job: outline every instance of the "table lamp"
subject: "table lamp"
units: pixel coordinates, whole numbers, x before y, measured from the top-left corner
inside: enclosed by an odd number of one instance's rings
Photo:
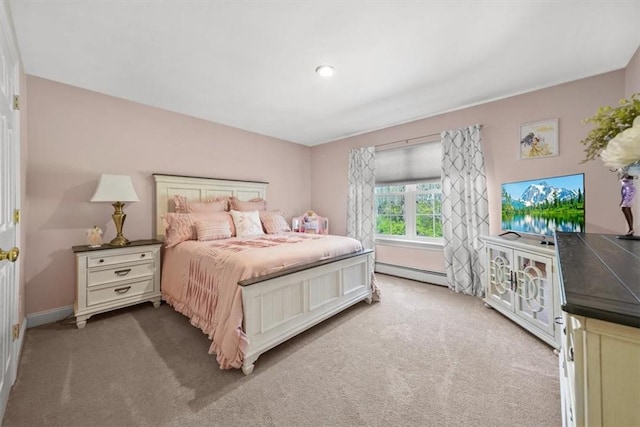
[[[122,230],[126,215],[123,211],[124,203],[137,202],[139,201],[134,189],[131,178],[125,175],[117,175],[103,174],[100,178],[98,185],[90,202],[110,202],[114,208],[114,212],[112,216],[116,229],[116,237],[108,244],[114,246],[124,246],[131,242],[122,235]]]

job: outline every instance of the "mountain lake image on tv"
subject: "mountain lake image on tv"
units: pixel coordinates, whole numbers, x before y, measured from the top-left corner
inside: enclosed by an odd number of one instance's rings
[[[544,236],[552,236],[554,231],[573,232],[585,232],[585,209],[584,174],[570,175],[528,180],[502,184],[502,213],[502,230]]]

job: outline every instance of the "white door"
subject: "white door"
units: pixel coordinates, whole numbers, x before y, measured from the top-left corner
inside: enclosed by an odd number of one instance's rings
[[[0,312],[0,421],[2,418],[11,387],[15,380],[17,369],[17,358],[18,342],[14,340],[12,330],[18,319],[18,291],[19,271],[17,263],[11,262],[15,260],[16,254],[12,249],[19,245],[19,235],[18,226],[14,220],[14,212],[19,206],[19,165],[20,153],[18,113],[14,108],[14,95],[18,94],[19,82],[19,63],[14,47],[12,34],[9,29],[5,5],[0,5],[0,77],[0,251]]]

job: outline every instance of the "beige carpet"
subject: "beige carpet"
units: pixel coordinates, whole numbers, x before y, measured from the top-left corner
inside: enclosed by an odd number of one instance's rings
[[[384,301],[368,305],[363,302],[259,357],[253,374],[245,377],[240,370],[224,371],[218,369],[214,356],[207,354],[209,339],[166,304],[155,310],[150,303],[90,318],[86,328],[78,331],[73,324],[47,325],[27,330],[17,381],[13,387],[2,426],[258,426],[561,426],[557,357],[551,348],[473,297],[452,293],[449,289],[378,274]]]

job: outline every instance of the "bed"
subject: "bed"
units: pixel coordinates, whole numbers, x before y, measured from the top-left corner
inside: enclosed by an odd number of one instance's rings
[[[177,311],[188,317],[191,323],[208,335],[212,342],[209,352],[214,353],[221,369],[241,368],[247,376],[253,372],[255,362],[261,354],[326,319],[361,301],[372,302],[374,279],[372,271],[373,251],[364,249],[357,240],[345,237],[286,232],[255,236],[233,237],[203,242],[192,240],[180,242],[164,249],[162,260],[161,288],[163,299]],[[166,219],[175,210],[174,201],[176,196],[195,202],[203,202],[221,198],[235,198],[242,201],[266,200],[267,183],[238,181],[155,174],[155,235],[160,240],[165,240]]]

